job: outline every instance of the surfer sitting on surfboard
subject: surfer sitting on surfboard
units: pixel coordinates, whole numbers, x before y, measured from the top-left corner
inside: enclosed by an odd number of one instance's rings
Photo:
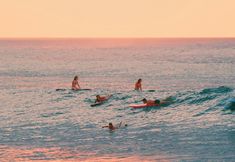
[[[110,130],[114,130],[120,128],[122,124],[122,122],[120,122],[118,126],[113,126],[112,122],[111,124],[110,122],[109,125],[101,127],[104,128],[108,128]],[[127,124],[123,125],[126,126],[127,126]]]
[[[79,84],[78,81],[78,76],[75,76],[73,81],[72,82],[72,90],[77,90],[81,89]]]
[[[135,90],[139,90],[142,91],[142,84],[141,86],[142,79],[138,79],[138,80],[135,84]]]

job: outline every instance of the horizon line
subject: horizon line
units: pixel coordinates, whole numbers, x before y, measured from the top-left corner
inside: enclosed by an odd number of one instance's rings
[[[235,39],[235,36],[230,36],[232,37],[0,37],[0,40],[9,39]]]

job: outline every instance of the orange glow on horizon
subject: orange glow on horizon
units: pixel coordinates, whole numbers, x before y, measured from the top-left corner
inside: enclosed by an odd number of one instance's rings
[[[0,0],[0,20],[1,24],[0,33],[0,38],[19,37],[86,37],[175,37],[235,37],[235,0],[179,0],[175,1],[169,0],[148,0],[144,1],[128,0],[102,0],[98,1],[90,0],[39,0],[22,0],[18,1],[12,0]]]
[[[77,162],[81,161],[86,162],[101,162],[99,161],[106,162],[134,162],[132,161],[139,162],[152,162],[156,160],[151,160],[150,158],[137,156],[121,157],[123,158],[116,157],[112,155],[108,155],[98,156],[94,153],[82,152],[76,151],[72,151],[62,148],[57,147],[49,148],[34,148],[14,147],[10,147],[2,145],[0,145],[0,149],[2,150],[0,160],[1,158],[5,161],[13,161],[36,162],[40,162],[44,161],[51,162]],[[156,158],[160,160],[159,161],[165,162],[169,162],[171,160],[169,160],[165,157],[160,155]],[[45,160],[41,159],[38,155],[39,154],[43,155],[41,156],[48,159]],[[168,158],[171,159],[171,157]]]

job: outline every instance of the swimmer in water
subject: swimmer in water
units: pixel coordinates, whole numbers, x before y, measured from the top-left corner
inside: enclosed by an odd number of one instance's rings
[[[110,122],[109,125],[101,127],[103,128],[107,128],[112,131],[121,127],[122,123],[121,121],[118,126],[113,126],[112,122],[111,124]],[[123,125],[126,127],[127,125],[128,124]]]

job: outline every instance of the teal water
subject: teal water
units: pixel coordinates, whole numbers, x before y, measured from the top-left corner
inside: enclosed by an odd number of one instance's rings
[[[0,98],[1,102],[0,109],[0,161],[131,161],[235,161],[235,121],[234,117],[235,79],[235,39],[58,39],[45,39],[25,40],[0,40]],[[128,105],[141,103],[142,98],[155,99],[163,99],[171,95],[173,103],[162,107],[142,109],[131,109]],[[94,101],[97,94],[105,95],[112,94],[113,96],[109,101],[97,107],[89,107]],[[82,88],[88,88],[93,90],[76,92],[70,90],[71,82],[75,75],[79,75],[79,81]],[[111,122],[117,124],[121,121],[129,125],[112,132],[101,127]],[[134,91],[134,84],[141,77],[143,81],[143,92]],[[65,91],[55,91],[59,88]]]

